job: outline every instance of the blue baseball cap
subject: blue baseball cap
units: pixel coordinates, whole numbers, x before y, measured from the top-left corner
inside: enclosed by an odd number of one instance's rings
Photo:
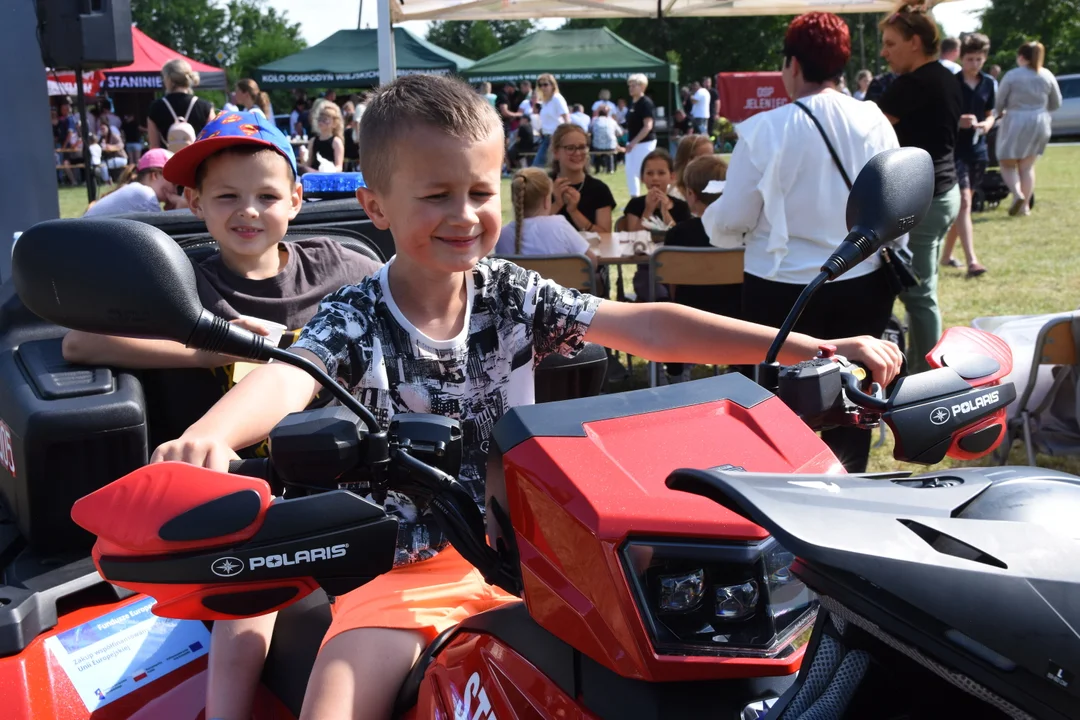
[[[176,152],[163,168],[163,174],[168,181],[186,187],[195,187],[196,170],[208,157],[226,147],[245,144],[264,146],[275,150],[285,157],[293,171],[294,177],[298,174],[294,152],[288,138],[262,114],[244,111],[220,113],[216,118],[206,125],[194,143]]]

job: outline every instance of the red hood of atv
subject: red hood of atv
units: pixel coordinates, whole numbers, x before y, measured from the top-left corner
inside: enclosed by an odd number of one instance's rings
[[[521,558],[525,598],[532,616],[548,630],[623,676],[655,681],[784,674],[796,671],[802,651],[778,661],[749,658],[657,655],[652,648],[617,552],[629,536],[721,542],[749,542],[768,536],[760,527],[702,498],[669,490],[663,481],[675,468],[706,468],[727,465],[751,471],[782,473],[843,473],[843,467],[821,440],[775,396],[747,409],[728,399],[584,423],[584,436],[532,437],[511,448],[503,457],[507,498]]]

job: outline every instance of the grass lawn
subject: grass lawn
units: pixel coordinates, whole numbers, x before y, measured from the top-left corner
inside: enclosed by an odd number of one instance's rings
[[[1063,147],[1051,145],[1037,166],[1036,208],[1029,218],[1009,218],[1004,207],[975,214],[975,243],[980,260],[990,271],[978,279],[967,279],[962,269],[941,268],[939,297],[946,326],[969,325],[973,318],[981,316],[1047,313],[1073,309],[1080,305],[1080,215],[1077,211],[1080,192],[1080,147]],[[86,207],[85,187],[59,189],[61,217],[77,217]],[[598,176],[609,184],[618,204],[616,218],[629,198],[621,168],[616,174]],[[871,460],[871,470],[888,470],[903,466],[892,459],[891,437],[884,447],[874,451]],[[1080,473],[1080,461],[1043,458],[1039,463]],[[506,222],[513,219],[508,180],[504,180],[502,190],[503,217]],[[1015,450],[1011,461],[1022,463],[1022,453]],[[902,306],[898,306],[898,316],[903,316]],[[645,377],[642,367],[638,376]]]

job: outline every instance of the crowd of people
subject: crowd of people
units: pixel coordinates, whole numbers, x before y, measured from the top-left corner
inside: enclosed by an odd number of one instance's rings
[[[85,180],[84,172],[91,172],[101,184],[114,187],[88,208],[87,215],[106,214],[187,207],[182,188],[164,182],[160,170],[171,154],[194,143],[209,122],[222,113],[249,112],[275,123],[275,115],[268,94],[260,89],[256,81],[246,77],[236,82],[221,110],[194,93],[201,79],[185,59],[173,59],[162,67],[163,94],[151,103],[142,119],[132,114],[116,115],[110,98],[103,98],[86,113],[90,167],[84,168],[84,142],[80,118],[73,110],[71,98],[61,97],[51,107],[57,180],[73,185]],[[367,94],[355,94],[339,105],[335,90],[329,90],[309,104],[305,93],[299,91],[287,125],[298,160],[298,174],[355,170],[359,162],[359,124],[368,100]],[[149,202],[151,188],[156,201]]]
[[[627,189],[633,197],[639,192],[642,160],[657,147],[656,106],[647,93],[649,79],[643,74],[632,74],[627,81],[627,98],[620,97],[613,102],[610,89],[601,89],[588,111],[583,104],[569,105],[559,89],[557,79],[546,73],[539,76],[534,84],[532,80],[506,81],[498,94],[492,93],[491,83],[483,82],[478,89],[496,108],[503,123],[507,146],[505,172],[506,177],[527,163],[533,167],[545,167],[551,163],[552,139],[561,125],[574,124],[584,133],[594,169],[612,173],[620,163],[625,166]],[[706,77],[683,89],[686,111],[677,109],[670,133],[669,154],[674,155],[680,139],[690,134],[711,135],[719,112],[719,100],[711,78]]]

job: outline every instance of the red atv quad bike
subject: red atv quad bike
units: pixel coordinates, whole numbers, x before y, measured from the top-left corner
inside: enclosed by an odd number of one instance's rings
[[[97,537],[92,562],[110,584],[140,594],[133,599],[78,611],[36,639],[14,660],[0,661],[0,690],[17,704],[15,717],[98,718],[196,718],[206,690],[203,662],[179,662],[206,651],[205,620],[245,617],[285,609],[278,623],[292,629],[254,711],[257,718],[290,717],[301,689],[328,618],[323,593],[341,594],[392,568],[398,523],[379,504],[337,487],[364,485],[375,499],[392,487],[426,502],[455,546],[490,582],[520,596],[523,602],[474,616],[433,640],[398,693],[397,715],[426,718],[754,717],[784,692],[798,669],[817,609],[817,599],[789,569],[796,559],[760,527],[697,496],[672,491],[664,481],[678,467],[789,474],[793,485],[831,490],[842,466],[812,430],[820,426],[889,424],[896,437],[896,458],[927,464],[989,453],[1003,437],[1004,408],[1016,394],[999,380],[1012,368],[1007,346],[988,335],[965,329],[950,330],[928,358],[937,369],[898,380],[888,394],[828,346],[815,359],[783,368],[774,359],[811,293],[907,230],[924,215],[932,194],[932,168],[925,152],[905,148],[877,156],[859,175],[848,205],[850,235],[797,304],[757,373],[758,383],[736,374],[661,388],[513,409],[494,427],[485,516],[456,480],[462,440],[457,422],[435,415],[398,414],[384,432],[364,407],[316,367],[203,310],[187,259],[172,241],[148,226],[122,221],[42,223],[20,238],[13,261],[18,292],[32,312],[66,327],[122,335],[166,338],[243,357],[291,363],[311,373],[341,404],[290,415],[271,432],[269,460],[238,462],[230,475],[170,462],[136,470],[76,503],[71,516]],[[92,687],[96,666],[113,667],[124,658],[115,687]],[[109,273],[82,272],[102,252],[114,260]],[[930,486],[938,482],[932,474],[916,479]]]

